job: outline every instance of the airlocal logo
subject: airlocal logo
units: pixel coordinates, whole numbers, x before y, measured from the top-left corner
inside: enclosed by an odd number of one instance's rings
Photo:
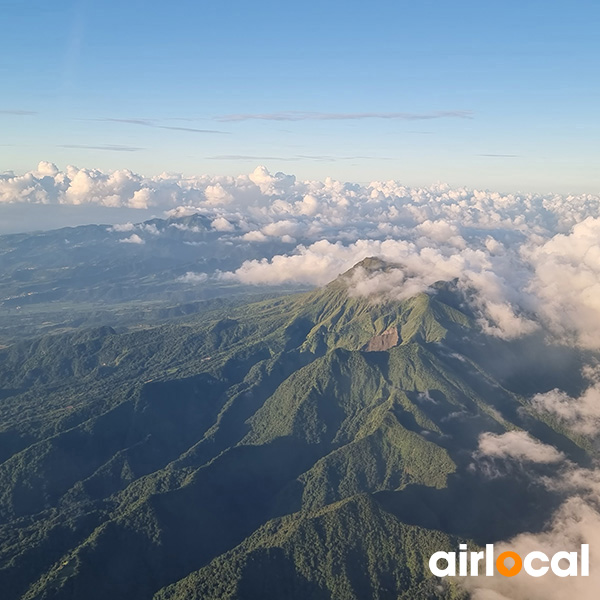
[[[529,552],[523,559],[518,553],[511,551],[504,551],[494,561],[494,544],[487,544],[485,552],[467,552],[467,544],[459,544],[458,576],[478,576],[480,561],[485,562],[485,576],[494,576],[494,566],[498,573],[506,577],[513,577],[523,570],[532,577],[540,577],[546,574],[551,569],[554,574],[560,577],[579,576],[589,576],[589,544],[582,544],[580,553],[561,551],[556,553],[550,558],[544,553],[540,551]],[[433,554],[429,561],[429,568],[432,574],[438,577],[457,576],[457,569],[456,552],[448,552],[440,551]],[[447,565],[441,568],[437,565],[441,561],[445,561]],[[505,563],[508,559],[512,559],[509,567]],[[568,567],[564,566],[564,561],[568,562]]]

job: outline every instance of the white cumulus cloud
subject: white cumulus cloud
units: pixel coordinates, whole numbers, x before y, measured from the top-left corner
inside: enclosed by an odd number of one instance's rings
[[[132,234],[130,237],[119,240],[122,243],[136,244],[140,245],[145,243],[145,242],[140,236],[136,234]]]

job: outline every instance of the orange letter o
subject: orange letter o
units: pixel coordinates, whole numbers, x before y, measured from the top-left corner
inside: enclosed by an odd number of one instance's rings
[[[512,577],[516,575],[521,571],[523,563],[520,555],[515,552],[511,551],[506,551],[500,554],[496,560],[496,568],[503,576],[508,577]],[[505,566],[504,562],[506,558],[512,558],[514,561],[514,565],[510,569]]]

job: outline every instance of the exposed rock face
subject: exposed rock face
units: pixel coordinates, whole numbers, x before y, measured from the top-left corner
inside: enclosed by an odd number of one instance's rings
[[[373,337],[367,344],[364,349],[366,352],[377,351],[385,351],[399,344],[400,338],[396,327],[392,327],[381,334]]]

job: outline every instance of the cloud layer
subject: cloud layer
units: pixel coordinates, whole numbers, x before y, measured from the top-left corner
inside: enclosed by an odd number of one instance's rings
[[[323,285],[367,256],[380,256],[398,265],[395,273],[355,276],[353,294],[386,294],[400,299],[423,290],[437,280],[457,279],[460,287],[470,293],[479,312],[482,327],[491,334],[512,339],[544,326],[566,342],[599,349],[600,343],[600,197],[591,195],[568,196],[525,194],[510,194],[437,185],[425,188],[412,188],[395,181],[375,182],[365,185],[335,181],[300,181],[292,175],[271,172],[260,166],[246,176],[186,176],[166,173],[150,178],[124,169],[111,172],[70,166],[61,171],[53,163],[41,162],[36,170],[20,175],[0,174],[0,203],[16,203],[119,207],[153,210],[179,216],[199,212],[211,219],[213,229],[231,243],[259,244],[266,249],[262,259],[248,260],[232,271],[217,276],[257,285],[297,283]],[[267,242],[278,242],[279,254],[269,254]],[[130,243],[143,243],[144,236],[136,231],[140,241],[129,239]]]

